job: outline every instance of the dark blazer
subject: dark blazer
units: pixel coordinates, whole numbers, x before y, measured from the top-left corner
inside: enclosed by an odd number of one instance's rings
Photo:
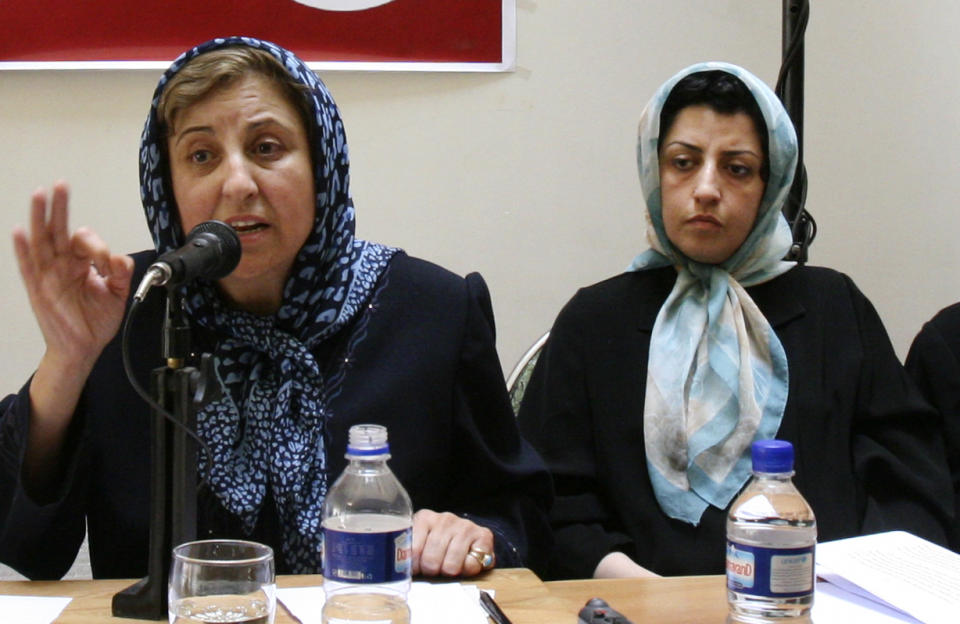
[[[725,511],[709,507],[696,527],[664,515],[653,495],[644,454],[643,413],[650,336],[657,314],[676,280],[676,270],[669,268],[622,274],[579,291],[561,311],[529,383],[519,415],[521,431],[542,454],[555,479],[556,500],[551,515],[556,541],[550,568],[540,572],[549,577],[589,577],[605,554],[620,550],[645,567],[663,575],[716,574],[724,571]],[[789,399],[778,435],[796,446],[795,483],[816,511],[820,540],[900,528],[942,543],[950,497],[937,416],[915,389],[899,363],[874,308],[847,277],[828,269],[801,267],[747,290],[779,335],[789,362]]]
[[[929,401],[941,412],[948,462],[951,473],[956,506],[951,538],[951,548],[960,553],[960,302],[942,310],[924,325],[912,344],[905,363],[906,368]]]
[[[550,478],[537,454],[519,436],[495,348],[492,309],[485,283],[477,273],[461,278],[433,264],[398,253],[383,276],[364,314],[318,350],[318,359],[326,364],[326,390],[331,399],[326,441],[331,483],[343,469],[348,429],[354,424],[370,422],[387,425],[392,453],[390,465],[411,496],[415,509],[426,508],[466,515],[494,531],[499,566],[534,564],[545,557],[550,537],[545,513],[550,501]],[[92,571],[95,577],[138,577],[146,574],[149,504],[149,410],[123,375],[119,335],[106,347],[87,382],[69,433],[66,476],[55,491],[27,493],[19,477],[29,414],[28,383],[18,395],[9,395],[0,404],[0,560],[31,578],[60,578],[77,554],[87,520]],[[150,370],[160,364],[161,297],[152,294],[134,317],[132,356],[137,376],[147,383]],[[209,495],[199,500],[200,537],[242,535],[237,521]],[[252,538],[271,545],[280,554],[280,528],[268,500]],[[155,255],[151,253],[136,254],[135,285]],[[197,349],[211,350],[218,337],[195,330]],[[284,571],[284,562],[278,558],[278,571]]]

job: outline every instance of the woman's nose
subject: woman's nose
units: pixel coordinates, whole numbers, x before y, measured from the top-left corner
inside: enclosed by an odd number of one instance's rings
[[[701,203],[707,203],[719,201],[721,195],[720,188],[719,173],[716,165],[712,163],[705,163],[699,171],[695,182],[694,193],[694,198]]]
[[[226,167],[225,178],[223,182],[223,195],[232,200],[241,202],[256,194],[258,190],[251,163],[242,155],[230,155],[226,161]]]

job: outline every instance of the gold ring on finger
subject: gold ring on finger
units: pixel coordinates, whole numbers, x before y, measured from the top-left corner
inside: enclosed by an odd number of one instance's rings
[[[491,569],[495,566],[495,558],[494,554],[472,546],[467,554],[468,557],[472,557],[480,564],[483,571],[487,571]]]

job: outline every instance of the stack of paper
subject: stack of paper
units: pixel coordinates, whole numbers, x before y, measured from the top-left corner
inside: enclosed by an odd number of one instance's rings
[[[434,584],[422,582],[413,582],[408,597],[408,603],[411,613],[411,624],[448,624],[454,620],[459,624],[487,624],[487,617],[479,602],[479,591],[476,586],[453,583]],[[303,624],[320,624],[322,607],[325,601],[325,596],[322,587],[305,587],[303,588],[284,588],[276,590],[278,598],[292,615]]]
[[[955,624],[960,621],[960,555],[908,533],[897,531],[817,544],[816,557],[817,576],[825,582],[818,583],[813,616],[817,624],[851,621],[849,614],[863,615],[871,619],[857,618],[868,622],[921,622],[925,624]]]

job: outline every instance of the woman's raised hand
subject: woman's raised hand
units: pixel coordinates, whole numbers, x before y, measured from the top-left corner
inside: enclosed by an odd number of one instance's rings
[[[32,194],[29,233],[20,227],[13,231],[14,246],[21,274],[36,318],[44,338],[46,350],[30,383],[30,423],[23,475],[28,489],[40,492],[59,476],[64,437],[87,377],[101,351],[116,333],[122,321],[133,270],[133,260],[127,256],[112,254],[102,240],[92,230],[81,228],[71,235],[68,230],[68,187],[64,182],[54,184],[49,202],[46,190],[40,189]]]
[[[112,254],[97,234],[87,228],[80,228],[71,235],[68,229],[68,186],[59,181],[54,187],[49,202],[45,190],[39,189],[31,196],[30,227],[29,234],[21,228],[14,229],[13,239],[20,270],[32,307],[45,341],[47,354],[74,365],[91,365],[105,345],[115,334],[122,320],[133,268],[132,259],[127,256]]]

